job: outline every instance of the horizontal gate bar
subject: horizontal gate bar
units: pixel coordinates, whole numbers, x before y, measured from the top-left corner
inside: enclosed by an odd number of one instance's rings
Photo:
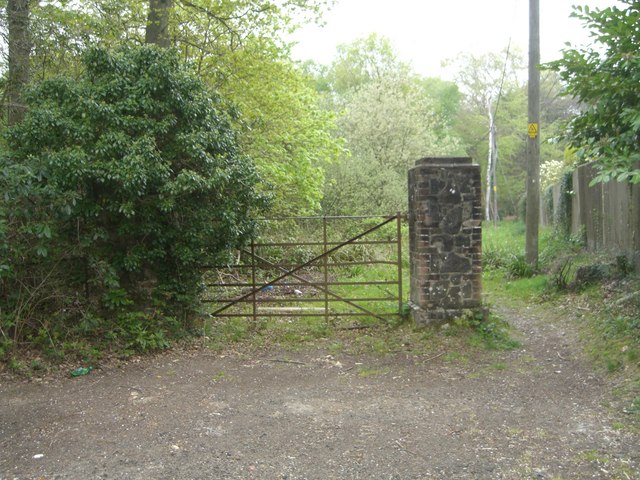
[[[321,291],[325,293],[325,299],[331,296],[340,299],[342,298],[327,288],[326,277],[324,284],[314,284],[314,287]],[[353,307],[354,307],[371,316],[376,317],[376,315],[363,307],[348,300],[341,300],[344,302]],[[274,266],[269,261],[263,258],[252,252],[252,264],[256,259],[267,265]],[[310,282],[304,278],[292,273],[290,276],[301,281],[307,286]],[[328,313],[328,301],[325,305],[325,317]],[[287,271],[279,266],[277,269],[281,271]],[[255,299],[255,295],[251,298]],[[379,317],[377,318],[383,319]]]
[[[346,286],[369,285],[396,285],[400,282],[394,281],[384,281],[350,282],[327,282],[329,283],[309,281],[310,282],[288,283],[275,283],[271,286],[277,287],[282,286],[282,287],[305,286],[313,287],[330,286]],[[249,283],[235,283],[231,284],[221,283],[208,283],[204,286],[213,287],[253,287],[253,284]]]
[[[324,220],[322,219],[331,220],[339,220],[343,219],[347,220],[362,219],[383,219],[387,220],[391,218],[397,218],[406,219],[406,214],[399,213],[394,215],[373,215],[351,216],[307,216],[295,217],[291,216],[287,217],[267,217],[258,220],[274,221],[283,220]]]
[[[275,247],[312,246],[322,246],[326,245],[322,242],[298,242],[294,243],[288,242],[281,243],[257,243],[253,245],[256,247]],[[355,241],[350,243],[350,245],[385,245],[396,244],[396,241],[389,240],[367,241]],[[332,246],[343,245],[339,242],[327,242],[326,246]]]
[[[260,298],[255,299],[255,303],[302,303],[324,302],[325,298],[270,298],[268,299]],[[363,302],[382,301],[397,301],[399,297],[359,298],[331,298],[326,300],[329,302],[355,302],[359,301]],[[225,303],[234,301],[236,299],[203,299],[202,302],[207,303]],[[238,303],[254,303],[254,299],[244,299],[237,302]]]
[[[327,264],[327,267],[339,268],[343,267],[367,265],[397,265],[397,262],[380,260],[373,260],[369,261],[361,261],[338,263],[335,262]],[[249,264],[242,265],[240,264],[235,264],[233,265],[204,265],[198,268],[205,270],[230,270],[249,269],[253,266]],[[273,263],[273,267],[290,268],[298,266],[300,264],[286,263]],[[316,265],[312,264],[308,266],[315,268],[324,267],[324,265]]]
[[[361,312],[329,312],[329,316],[333,317],[337,316],[344,317],[373,317],[384,320],[386,319],[381,317],[396,317],[401,315],[398,312],[380,313],[373,315]],[[257,317],[267,317],[271,318],[276,317],[325,317],[325,313],[275,313],[257,312]],[[217,314],[216,317],[223,318],[238,318],[251,317],[252,313],[223,313],[221,314]]]

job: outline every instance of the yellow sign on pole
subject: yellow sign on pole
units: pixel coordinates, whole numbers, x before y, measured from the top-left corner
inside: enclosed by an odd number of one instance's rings
[[[538,135],[539,127],[538,123],[529,123],[528,126],[528,134],[531,139],[535,139]]]

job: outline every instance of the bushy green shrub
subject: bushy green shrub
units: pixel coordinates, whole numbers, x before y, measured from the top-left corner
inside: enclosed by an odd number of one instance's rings
[[[102,49],[89,49],[84,56],[84,72],[77,80],[62,76],[39,83],[26,94],[29,110],[25,120],[10,131],[7,137],[8,148],[0,161],[0,189],[5,193],[0,202],[0,292],[3,308],[0,312],[5,337],[26,338],[29,329],[40,325],[51,311],[64,311],[77,322],[90,313],[116,320],[150,309],[185,320],[191,317],[201,285],[200,264],[214,263],[253,236],[255,224],[251,214],[264,203],[254,188],[258,181],[252,162],[241,154],[231,123],[230,111],[221,98],[211,93],[179,60],[175,52],[147,46],[110,52]]]
[[[527,262],[525,258],[524,254],[511,254],[508,258],[506,265],[506,271],[508,277],[513,279],[520,278],[530,278],[536,273],[536,269]]]

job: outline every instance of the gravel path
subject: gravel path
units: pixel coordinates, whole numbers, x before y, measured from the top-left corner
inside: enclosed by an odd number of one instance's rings
[[[493,479],[640,479],[640,439],[623,425],[631,419],[605,408],[610,387],[581,356],[571,326],[542,309],[501,312],[519,330],[523,348],[508,352],[479,352],[457,362],[453,356],[423,357],[398,354],[375,357],[358,357],[346,354],[328,355],[323,351],[266,353],[250,359],[204,352],[171,353],[120,368],[97,370],[84,377],[25,383],[0,379],[0,479]]]

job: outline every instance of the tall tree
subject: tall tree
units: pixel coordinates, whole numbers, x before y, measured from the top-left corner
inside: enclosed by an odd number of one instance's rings
[[[385,77],[406,75],[410,70],[409,66],[399,60],[388,39],[374,33],[350,44],[344,44],[337,47],[336,59],[333,61],[330,73],[330,80],[334,91],[341,95],[345,95],[372,81],[378,80]]]
[[[599,181],[617,180],[640,183],[640,169],[637,165],[640,160],[640,97],[638,86],[640,79],[640,63],[638,53],[640,42],[640,2],[633,0],[620,0],[625,7],[612,6],[604,9],[591,9],[587,7],[576,7],[572,16],[579,18],[591,32],[594,42],[592,46],[581,48],[570,46],[564,50],[562,59],[549,63],[548,67],[558,72],[566,85],[566,94],[577,98],[581,103],[582,110],[569,124],[564,136],[577,150],[578,155],[582,161],[593,161],[600,170]]]
[[[22,92],[29,81],[30,73],[30,57],[31,45],[29,27],[29,0],[7,0],[8,46],[9,50],[8,61],[8,77],[6,93],[6,99],[8,107],[7,120],[9,125],[16,124],[24,118],[25,106],[22,99]]]
[[[331,0],[288,0],[284,2],[256,0],[148,0],[142,2],[123,2],[119,0],[87,0],[72,2],[66,1],[33,3],[32,26],[34,45],[32,59],[33,77],[38,80],[50,78],[62,71],[78,77],[83,70],[81,59],[83,50],[97,41],[102,45],[110,48],[122,45],[138,45],[161,34],[162,45],[172,45],[210,88],[219,92],[235,106],[235,122],[244,152],[254,158],[260,171],[271,183],[261,187],[273,191],[276,199],[272,204],[276,212],[285,214],[310,213],[318,210],[323,186],[323,165],[336,158],[339,148],[337,140],[330,135],[333,127],[332,113],[320,109],[318,94],[290,58],[284,34],[300,22],[315,18]],[[168,29],[158,29],[168,23]]]
[[[277,33],[294,27],[293,13],[300,12],[313,16],[324,0],[297,0],[293,2],[274,2],[250,0],[226,1],[198,0],[181,0],[176,3],[176,42],[186,58],[194,64],[199,74],[213,87],[234,103],[237,108],[241,142],[245,152],[253,157],[260,172],[271,184],[265,185],[274,195],[273,214],[293,215],[313,213],[319,209],[324,180],[324,166],[334,160],[340,150],[338,141],[331,136],[333,125],[333,114],[322,109],[319,104],[320,97],[309,80],[289,59],[287,47]]]
[[[461,145],[450,133],[445,121],[451,104],[456,104],[455,88],[435,82],[427,82],[411,72],[410,67],[399,61],[388,40],[374,36],[339,47],[336,59],[327,73],[335,110],[340,114],[338,121],[338,134],[344,138],[348,152],[327,169],[327,182],[323,207],[325,214],[356,214],[387,213],[406,209],[406,191],[407,171],[420,157],[459,154],[462,150]]]
[[[418,159],[426,156],[455,155],[462,151],[461,144],[450,135],[442,135],[436,125],[433,102],[423,94],[419,84],[410,78],[383,78],[364,85],[345,102],[345,114],[338,119],[339,132],[345,139],[345,146],[349,151],[336,164],[328,166],[328,179],[324,203],[325,212],[331,214],[365,214],[404,211],[406,207],[407,171]]]
[[[466,54],[460,56],[452,62],[458,69],[457,82],[464,96],[464,106],[459,127],[468,145],[468,154],[484,164],[485,196],[485,218],[490,221],[499,219],[498,204],[498,188],[499,180],[498,157],[506,164],[504,169],[510,169],[519,154],[514,148],[512,135],[516,135],[514,125],[513,108],[521,102],[521,83],[519,77],[523,64],[521,56],[517,51],[508,50],[500,54],[491,53],[477,57]],[[505,186],[507,191],[513,188],[513,177]],[[507,195],[507,200],[514,208],[517,201]],[[514,213],[512,207],[509,213]],[[510,111],[509,116],[504,113]]]
[[[15,194],[0,203],[0,223],[14,223],[14,241],[9,250],[8,265],[28,272],[39,264],[52,269],[64,268],[64,288],[70,288],[76,298],[84,283],[87,311],[94,311],[96,302],[112,312],[129,310],[128,304],[146,305],[152,295],[157,301],[155,307],[166,314],[190,313],[202,283],[200,265],[225,260],[230,249],[239,247],[252,237],[255,226],[253,216],[263,204],[255,186],[258,179],[252,161],[241,152],[224,103],[180,61],[174,51],[142,46],[114,52],[95,48],[84,54],[86,70],[79,78],[58,77],[39,83],[29,96],[30,109],[23,122],[10,130],[8,145],[12,154],[0,159],[0,180],[4,189]]]
[[[160,47],[167,48],[170,46],[169,23],[170,12],[173,7],[173,0],[149,0],[149,5],[145,38],[145,43],[158,45]]]
[[[272,52],[264,52],[264,46],[255,40],[246,40],[244,46],[226,57],[223,65],[215,65],[215,59],[205,61],[202,68],[203,72],[210,72],[216,68],[222,68],[232,76],[233,81],[219,81],[218,90],[233,100],[239,110],[238,125],[241,133],[240,138],[244,151],[254,158],[259,172],[270,183],[267,187],[274,197],[272,214],[283,215],[315,214],[320,207],[327,165],[335,161],[341,150],[338,140],[332,137],[331,133],[334,127],[334,114],[320,107],[320,97],[309,80],[287,58],[279,58]]]
[[[62,73],[79,76],[83,69],[81,55],[89,47],[98,43],[103,47],[112,48],[124,45],[138,45],[144,41],[144,28],[148,10],[146,2],[124,2],[120,0],[97,0],[42,2],[34,2],[30,0],[30,29],[32,45],[31,64],[31,79],[36,80],[43,80]]]
[[[422,86],[422,91],[427,98],[431,99],[433,103],[437,132],[445,135],[450,135],[452,129],[455,125],[462,103],[462,95],[457,85],[453,82],[443,80],[439,78],[430,77],[419,80],[419,82]]]

